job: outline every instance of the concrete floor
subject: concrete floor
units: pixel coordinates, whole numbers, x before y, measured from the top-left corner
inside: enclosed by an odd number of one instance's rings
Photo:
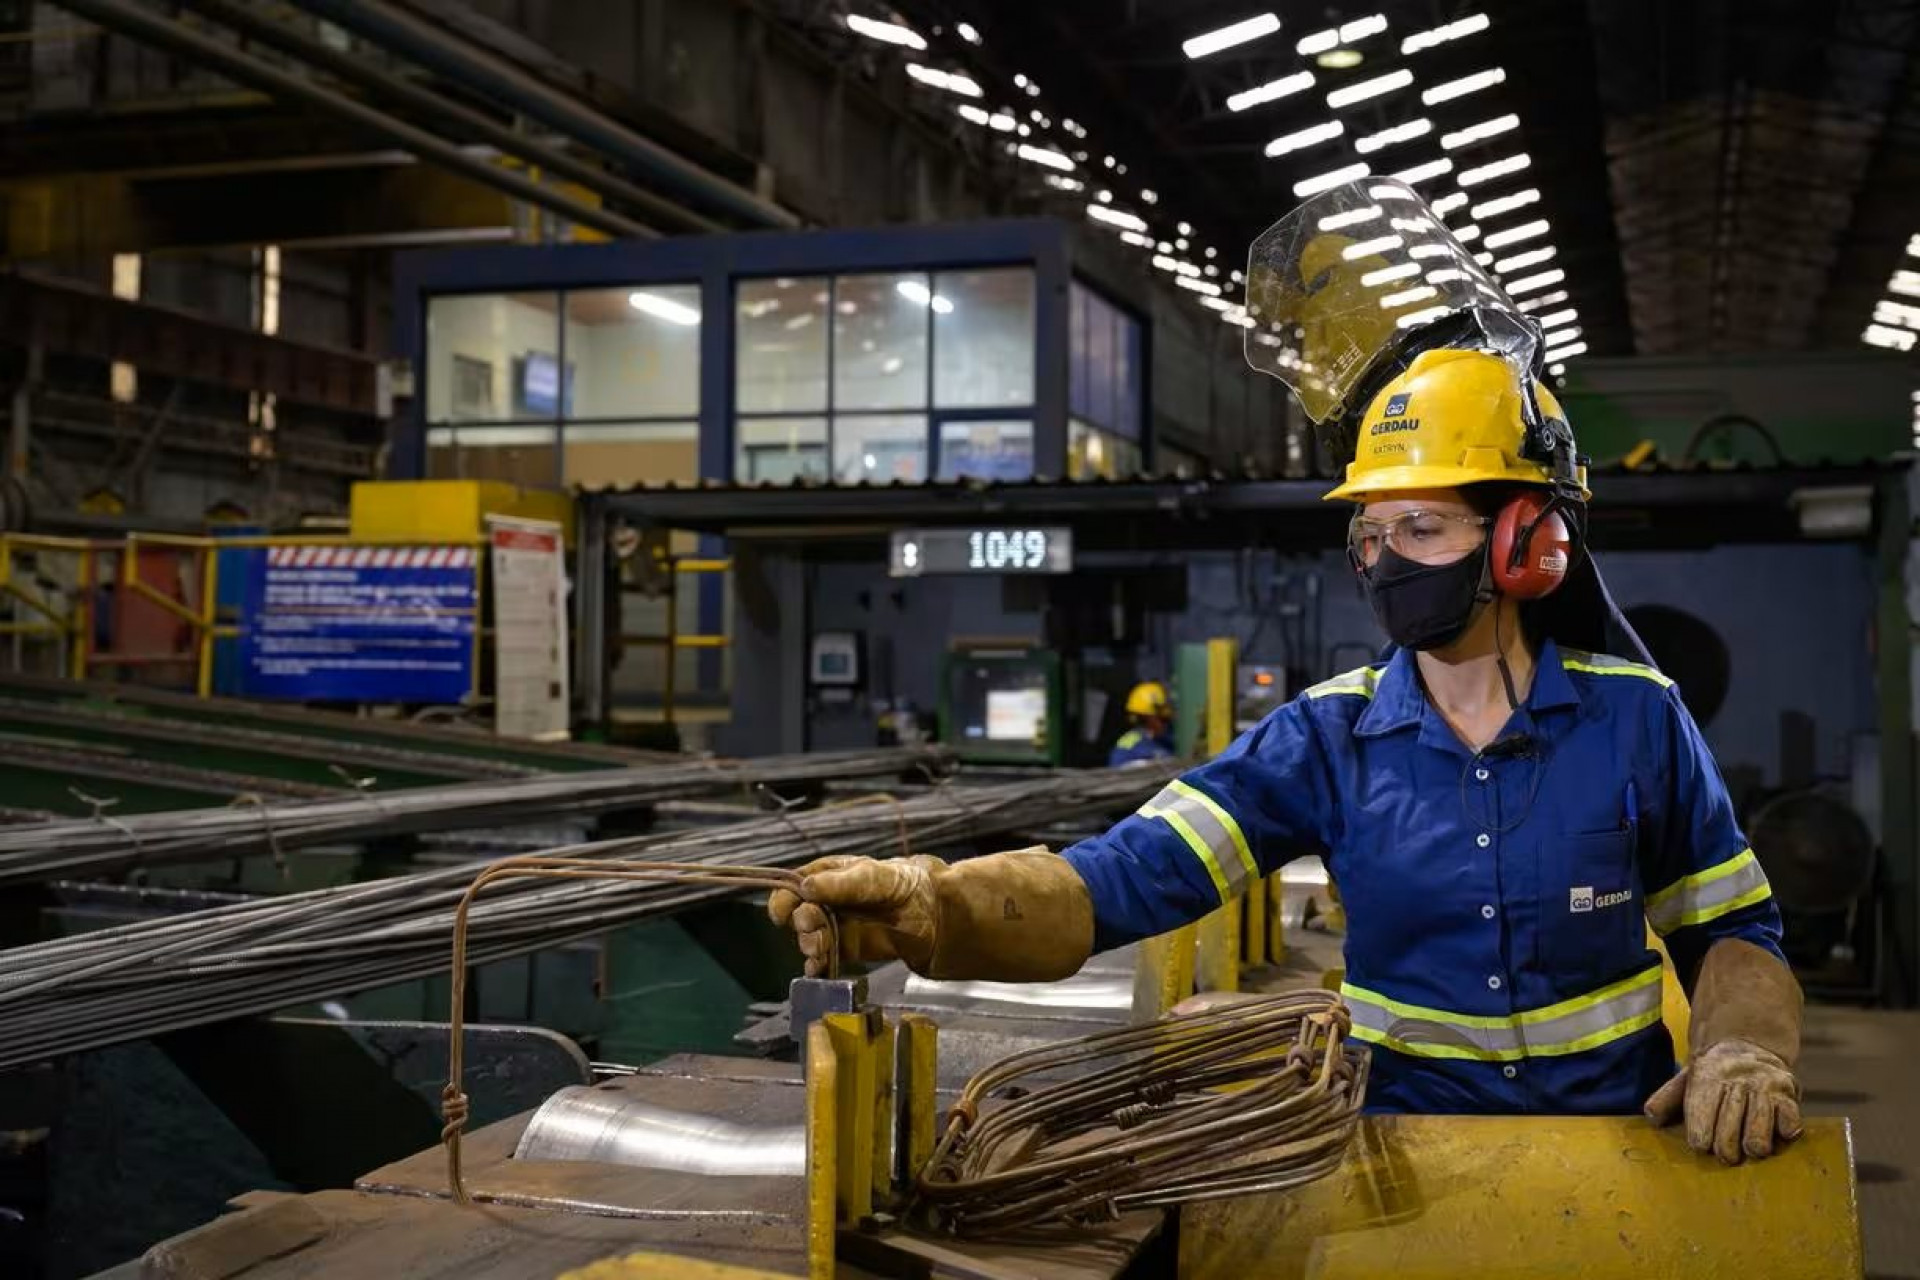
[[[1807,1115],[1843,1115],[1851,1118],[1868,1280],[1920,1280],[1920,1013],[1816,1006],[1807,1008],[1800,1068]]]

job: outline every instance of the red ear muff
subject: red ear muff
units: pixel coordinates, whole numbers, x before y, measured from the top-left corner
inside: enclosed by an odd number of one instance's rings
[[[1490,569],[1494,584],[1503,594],[1522,600],[1540,599],[1558,588],[1570,568],[1573,549],[1573,535],[1560,512],[1552,508],[1552,494],[1529,490],[1516,495],[1503,506],[1494,521],[1490,551]]]

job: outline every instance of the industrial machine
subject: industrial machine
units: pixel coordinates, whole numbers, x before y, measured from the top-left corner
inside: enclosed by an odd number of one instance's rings
[[[943,656],[941,674],[940,741],[966,763],[1062,765],[1076,722],[1069,693],[1070,669],[1058,654],[1044,649],[987,642],[960,642]]]

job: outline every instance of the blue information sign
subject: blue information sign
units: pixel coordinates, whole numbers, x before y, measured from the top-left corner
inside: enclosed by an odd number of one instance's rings
[[[472,690],[476,616],[475,549],[468,547],[403,547],[303,546],[271,548],[254,558],[242,638],[245,694],[258,698],[371,702],[457,703]]]

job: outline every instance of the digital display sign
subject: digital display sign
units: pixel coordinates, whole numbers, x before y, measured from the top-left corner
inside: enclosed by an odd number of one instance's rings
[[[1072,570],[1072,535],[1070,529],[1054,527],[998,526],[990,527],[958,527],[895,532],[892,537],[889,571],[891,576],[994,574],[1063,574]]]

